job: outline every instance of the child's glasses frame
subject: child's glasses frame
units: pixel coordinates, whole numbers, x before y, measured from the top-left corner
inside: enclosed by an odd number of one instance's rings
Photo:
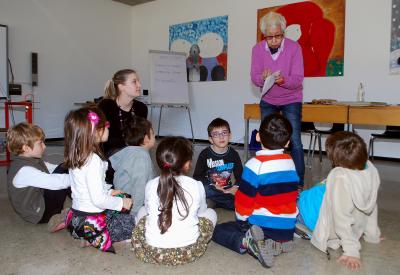
[[[230,132],[228,131],[224,131],[220,132],[214,131],[216,132],[211,132],[210,136],[213,138],[217,138],[219,137],[221,138],[229,136]]]

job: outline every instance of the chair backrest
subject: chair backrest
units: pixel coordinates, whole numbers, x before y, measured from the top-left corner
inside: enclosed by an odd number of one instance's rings
[[[400,133],[400,126],[386,126],[385,134],[386,133],[388,132],[393,133]]]
[[[341,123],[333,123],[332,128],[329,130],[333,133],[335,132],[344,131],[345,129],[345,125]]]
[[[301,132],[305,132],[314,131],[316,129],[314,123],[312,122],[301,122]]]

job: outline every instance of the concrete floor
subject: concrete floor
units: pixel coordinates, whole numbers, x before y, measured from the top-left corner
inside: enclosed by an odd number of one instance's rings
[[[0,166],[0,274],[186,274],[254,274],[258,273],[267,274],[352,274],[349,270],[336,263],[336,258],[340,255],[340,251],[334,252],[330,261],[324,254],[316,249],[307,241],[295,238],[295,247],[294,251],[275,258],[275,266],[271,269],[264,269],[257,261],[247,254],[243,255],[237,254],[211,242],[205,255],[196,262],[177,267],[168,267],[142,263],[136,259],[128,243],[121,243],[116,246],[117,254],[102,253],[95,249],[79,247],[65,230],[51,234],[47,232],[45,225],[33,225],[25,222],[15,214],[8,200],[6,184],[6,168]],[[379,222],[382,232],[387,239],[380,244],[375,245],[362,242],[362,267],[358,274],[400,274],[400,183],[399,162],[377,161],[375,163],[380,172],[382,183],[378,201],[379,207]],[[306,169],[306,182],[307,186],[325,177],[329,171],[329,164],[325,158],[320,166],[316,157],[312,170]],[[47,146],[45,160],[55,163],[62,161],[63,146]],[[219,223],[234,219],[233,212],[217,209]],[[195,148],[195,159],[204,146],[198,145]]]

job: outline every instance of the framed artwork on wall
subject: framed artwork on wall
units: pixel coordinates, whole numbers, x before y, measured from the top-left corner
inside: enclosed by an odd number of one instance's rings
[[[227,79],[228,39],[228,16],[221,16],[211,18],[173,25],[169,26],[169,50],[175,52],[185,52],[187,55],[187,76],[189,82],[202,81],[221,81]]]
[[[391,31],[390,54],[390,73],[395,74],[399,74],[400,72],[400,0],[392,0],[392,12]]]

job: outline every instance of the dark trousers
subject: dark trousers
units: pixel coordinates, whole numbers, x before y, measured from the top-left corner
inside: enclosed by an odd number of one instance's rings
[[[250,227],[247,222],[237,221],[232,221],[216,225],[213,235],[212,240],[217,243],[229,249],[238,253],[243,254],[244,252],[240,248],[242,241],[245,236],[246,232]]]
[[[304,184],[304,178],[305,168],[303,147],[301,139],[301,129],[302,107],[302,103],[293,103],[279,106],[270,104],[262,100],[261,99],[260,106],[262,120],[263,119],[270,114],[278,112],[281,112],[284,117],[290,122],[293,129],[292,135],[290,139],[291,147],[291,155],[295,165],[298,175],[300,179],[300,188],[302,188]]]
[[[234,210],[234,196],[231,194],[226,194],[218,190],[213,186],[205,183],[204,188],[205,188],[206,198],[211,200],[215,202],[216,203],[216,207],[219,207],[224,208],[230,210]]]
[[[56,214],[58,214],[62,211],[65,200],[67,196],[71,197],[71,190],[72,189],[68,188],[66,189],[56,190],[52,190],[44,189],[45,210],[41,220],[40,219],[39,223],[47,223],[52,216]],[[68,170],[63,168],[60,164],[53,172],[53,174],[61,174],[68,173]]]

